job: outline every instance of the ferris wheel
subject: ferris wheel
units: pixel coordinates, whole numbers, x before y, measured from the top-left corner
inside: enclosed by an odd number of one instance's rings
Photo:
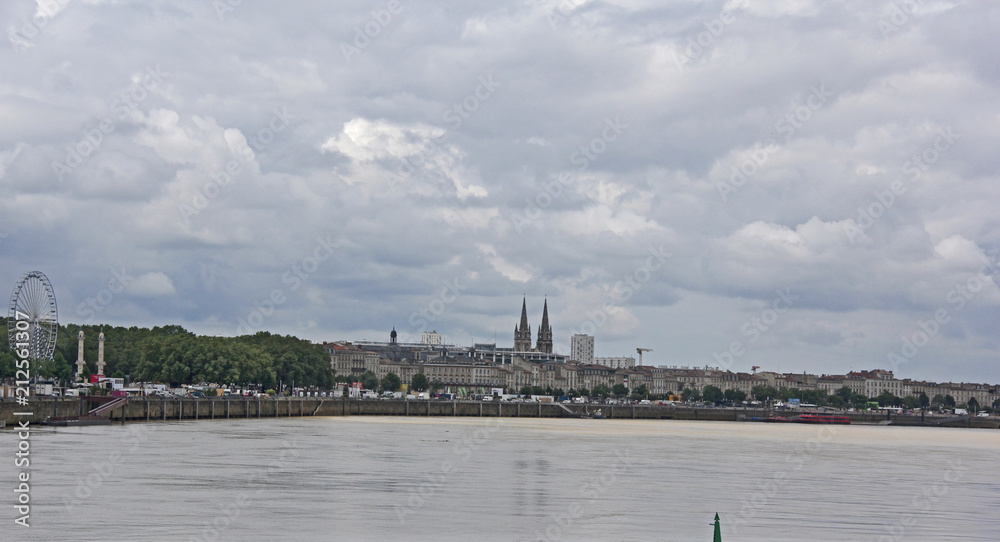
[[[15,348],[15,344],[24,340],[17,341],[17,333],[28,331],[29,357],[35,359],[52,359],[56,342],[58,327],[56,299],[51,285],[47,277],[39,271],[30,271],[21,276],[12,292],[8,315],[8,336],[11,349]]]

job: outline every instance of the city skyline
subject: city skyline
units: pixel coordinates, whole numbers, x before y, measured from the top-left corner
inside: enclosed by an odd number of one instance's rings
[[[1000,483],[995,442],[1000,422],[1000,76],[999,3],[970,0],[298,0],[0,0],[0,284],[12,288],[6,326],[11,347],[0,355],[0,429],[13,529],[32,539],[219,540],[278,538],[369,540],[733,540],[778,542],[854,539],[993,541],[1000,524],[990,508]],[[837,503],[798,495],[851,495]]]
[[[0,6],[7,40],[0,57],[6,76],[1,102],[10,113],[0,132],[0,277],[11,286],[28,269],[46,272],[60,301],[60,321],[152,326],[176,324],[202,334],[230,336],[264,329],[320,342],[338,337],[382,337],[391,324],[406,338],[436,329],[460,345],[508,337],[511,299],[527,295],[535,330],[538,309],[548,297],[554,349],[568,352],[573,333],[594,334],[601,353],[618,357],[648,347],[649,362],[836,372],[881,367],[918,378],[1000,381],[1000,292],[994,279],[1000,243],[993,202],[1000,201],[995,110],[1000,110],[992,34],[997,5],[973,2],[779,3],[728,0],[700,3],[470,3],[432,6],[305,3],[286,11],[247,1],[217,11],[217,3],[189,0],[169,3],[8,1]],[[163,36],[186,36],[164,48]]]

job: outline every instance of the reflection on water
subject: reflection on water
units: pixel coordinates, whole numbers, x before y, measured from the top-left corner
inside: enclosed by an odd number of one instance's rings
[[[1000,503],[1000,433],[984,430],[858,426],[845,427],[712,422],[443,418],[352,418],[178,422],[78,428],[38,428],[31,438],[32,529],[7,533],[19,540],[211,540],[285,538],[312,540],[650,540],[689,541],[712,540],[711,520],[718,511],[723,522],[723,539],[729,541],[875,540],[935,540],[996,541],[1000,520],[993,512]],[[1,483],[14,488],[14,468],[0,469]],[[17,435],[0,433],[0,446],[12,451]]]

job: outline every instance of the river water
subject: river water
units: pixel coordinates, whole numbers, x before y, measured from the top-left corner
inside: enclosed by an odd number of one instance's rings
[[[567,540],[624,541],[711,541],[713,515],[720,513],[724,541],[1000,541],[1000,431],[965,429],[626,420],[342,417],[170,422],[75,428],[35,428],[30,440],[30,529],[14,525],[16,433],[0,432],[0,454],[5,454],[0,472],[5,524],[0,540],[327,540],[544,541]]]

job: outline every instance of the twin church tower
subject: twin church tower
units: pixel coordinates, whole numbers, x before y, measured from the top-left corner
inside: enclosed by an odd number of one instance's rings
[[[553,347],[552,330],[549,324],[546,299],[544,305],[541,325],[538,331],[538,337],[536,345],[533,350],[531,346],[532,340],[530,327],[528,323],[526,307],[526,299],[522,300],[522,311],[519,325],[515,326],[514,335],[514,351],[519,352],[529,352],[534,351],[544,353],[552,353]]]

